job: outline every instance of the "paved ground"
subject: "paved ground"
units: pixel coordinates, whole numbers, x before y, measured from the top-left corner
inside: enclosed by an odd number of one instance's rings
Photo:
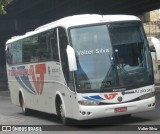
[[[128,119],[126,119],[119,117],[106,118],[81,122],[86,126],[71,126],[70,131],[64,131],[68,129],[67,127],[61,126],[60,120],[56,116],[39,112],[34,111],[33,110],[32,115],[26,116],[23,115],[20,107],[18,107],[12,104],[10,100],[9,93],[8,91],[1,91],[0,94],[0,125],[48,125],[52,125],[52,127],[55,127],[55,125],[58,125],[57,128],[60,127],[59,131],[60,130],[62,129],[63,131],[45,132],[37,132],[37,134],[55,133],[62,134],[70,134],[74,133],[79,134],[85,133],[90,134],[104,134],[108,133],[117,134],[122,134],[127,133],[129,132],[117,131],[116,130],[120,130],[120,128],[117,124],[126,126],[124,127],[129,127],[134,125],[138,126],[145,125],[153,126],[154,125],[159,125],[160,128],[160,86],[156,86],[156,95],[157,101],[156,110],[149,112],[134,114],[133,114],[132,118]],[[134,132],[130,132],[128,133],[138,134],[139,132],[140,131],[136,131]],[[140,133],[150,134],[151,132],[144,131]],[[21,134],[21,132],[13,132],[10,134]],[[0,134],[8,134],[8,133],[0,131]],[[116,131],[106,131],[107,129],[110,130],[114,130]],[[114,126],[108,126],[108,124],[112,124]],[[155,134],[158,134],[159,132],[154,131]],[[79,131],[74,131],[77,130]],[[29,133],[28,131],[27,134]]]

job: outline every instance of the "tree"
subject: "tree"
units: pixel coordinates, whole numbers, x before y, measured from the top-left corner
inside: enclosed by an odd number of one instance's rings
[[[14,0],[0,0],[0,14],[6,14],[7,13],[5,8],[6,6],[7,5],[12,1]]]

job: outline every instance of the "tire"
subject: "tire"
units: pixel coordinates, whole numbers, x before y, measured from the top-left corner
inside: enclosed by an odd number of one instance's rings
[[[57,113],[63,125],[68,125],[69,123],[69,119],[67,118],[66,117],[64,110],[64,106],[62,102],[60,101],[59,100],[57,107],[58,105],[58,110],[57,108],[58,113]]]
[[[22,109],[22,111],[24,114],[25,115],[29,115],[29,108],[28,110],[25,106],[24,100],[21,94],[20,97],[20,105]]]

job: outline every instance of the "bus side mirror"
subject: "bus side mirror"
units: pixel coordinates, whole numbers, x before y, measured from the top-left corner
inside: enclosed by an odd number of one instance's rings
[[[74,49],[69,45],[67,45],[67,49],[66,49],[68,60],[69,67],[69,71],[76,71],[77,70],[77,66],[75,53]]]
[[[151,49],[150,47],[150,52],[156,52],[156,50],[155,49]]]

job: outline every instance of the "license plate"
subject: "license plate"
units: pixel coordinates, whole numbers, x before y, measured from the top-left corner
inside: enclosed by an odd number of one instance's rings
[[[127,107],[119,107],[121,108],[116,108],[114,109],[115,113],[120,112],[127,112]]]

